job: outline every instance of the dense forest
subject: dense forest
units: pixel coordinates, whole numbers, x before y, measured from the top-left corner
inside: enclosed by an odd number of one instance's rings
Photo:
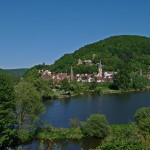
[[[32,72],[36,72],[38,69],[42,67],[51,71],[55,73],[61,72],[65,72],[70,73],[70,68],[72,65],[74,69],[74,73],[90,73],[97,72],[97,63],[102,62],[104,71],[117,71],[119,65],[123,63],[129,62],[132,64],[134,64],[135,68],[140,69],[141,68],[144,74],[150,73],[150,38],[141,36],[125,35],[121,35],[123,36],[114,36],[95,43],[84,46],[77,50],[73,53],[69,54],[66,54],[59,59],[54,62],[55,63],[49,66],[45,65],[39,65],[35,66],[29,70],[27,71],[26,75],[28,74],[32,74]],[[78,65],[78,60],[80,59],[83,61],[87,60],[91,60],[92,61],[92,65],[86,65],[82,64]]]

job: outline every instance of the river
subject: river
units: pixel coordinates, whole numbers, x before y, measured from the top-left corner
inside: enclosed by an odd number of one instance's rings
[[[59,99],[53,101],[49,101],[45,102],[46,107],[46,111],[45,112],[41,117],[41,123],[45,123],[50,124],[56,127],[70,127],[69,120],[72,118],[77,118],[81,120],[82,121],[86,121],[87,118],[92,114],[98,113],[105,114],[109,123],[112,124],[126,124],[130,123],[135,120],[134,119],[134,115],[137,109],[138,109],[145,106],[150,106],[150,92],[149,91],[145,92],[136,92],[121,94],[114,94],[97,96],[93,95],[90,95],[74,97],[65,100]],[[80,150],[82,146],[83,150],[88,150],[90,147],[94,147],[98,145],[99,141],[97,140],[92,140],[88,139],[83,141],[78,142],[74,142],[62,141],[57,143],[61,148],[61,150]],[[39,145],[39,141],[33,141],[32,143],[24,146],[22,147],[29,149],[38,149]],[[45,146],[49,146],[49,145],[48,141],[45,145]]]

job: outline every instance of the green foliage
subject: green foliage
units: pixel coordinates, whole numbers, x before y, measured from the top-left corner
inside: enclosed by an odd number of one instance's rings
[[[134,116],[137,124],[137,126],[139,130],[139,131],[143,136],[146,144],[147,138],[149,138],[148,134],[149,136],[150,134],[150,107],[144,107],[139,109],[138,109]],[[149,143],[150,145],[150,142]]]
[[[92,82],[91,84],[90,82],[89,90],[95,90],[98,84],[97,82]]]
[[[29,141],[27,140],[31,139],[34,134],[36,128],[36,124],[39,119],[39,115],[44,111],[44,106],[41,100],[41,96],[40,94],[32,84],[27,82],[22,81],[17,85],[15,89],[16,97],[16,111],[18,122],[18,126],[17,133],[19,139],[24,142],[25,141]]]
[[[136,67],[133,63],[129,62],[124,62],[118,66],[118,70],[117,74],[115,74],[114,78],[114,82],[112,88],[120,89],[126,92],[127,91],[131,89],[140,90],[144,90],[142,89],[146,88],[149,84],[148,78],[147,80],[141,73],[140,75],[140,69]]]
[[[70,84],[67,79],[63,79],[60,84],[60,89],[66,91],[64,92],[69,91],[70,91],[71,87]]]
[[[136,36],[125,35],[121,36],[114,36],[95,43],[87,45],[75,51],[76,52],[70,54],[66,54],[60,58],[61,59],[56,60],[54,64],[50,66],[46,65],[39,65],[35,66],[30,69],[25,73],[25,77],[30,77],[37,78],[41,75],[37,71],[41,69],[46,69],[56,73],[65,72],[69,73],[70,75],[70,67],[73,66],[74,72],[75,74],[80,73],[93,73],[98,71],[97,64],[101,59],[103,66],[103,70],[106,71],[117,71],[118,67],[118,65],[122,63],[122,61],[125,62],[131,62],[137,67],[142,69],[144,74],[150,73],[150,38],[140,36]],[[92,60],[94,64],[91,66],[81,65],[77,65],[79,57],[82,61],[87,60]],[[95,54],[95,57],[93,57],[93,54]]]
[[[10,143],[11,145],[13,141],[15,136],[15,129],[14,125],[16,120],[15,119],[14,109],[15,109],[14,95],[14,91],[13,82],[10,76],[6,74],[0,73],[0,148],[10,146]]]
[[[137,124],[138,124],[145,119],[150,119],[150,107],[144,107],[139,109],[138,109],[135,114],[134,116]]]
[[[22,69],[24,68],[16,69],[1,69],[0,67],[0,72],[3,73],[10,74],[14,76],[21,77],[23,76],[28,69]]]
[[[75,66],[74,69],[74,73],[77,74],[79,73],[84,74],[91,74],[97,72],[98,72],[98,67],[95,63],[95,65],[89,66],[83,65]]]
[[[86,122],[82,122],[81,125],[81,129],[84,135],[88,137],[95,137],[102,138],[102,139],[108,135],[110,130],[109,131],[109,126],[106,120],[106,117],[104,115],[98,114],[94,114],[92,115],[88,118]]]
[[[74,119],[70,119],[70,124],[72,128],[79,128],[80,126],[80,120],[77,118],[72,118]]]
[[[57,139],[57,140],[64,139],[79,140],[83,138],[83,135],[80,129],[80,128],[69,129],[63,128],[55,128],[51,126],[46,127],[48,128],[42,129],[42,130],[38,132],[37,137],[37,138],[46,140],[48,139],[52,140]]]
[[[130,89],[131,89],[131,84],[132,86],[131,81],[131,76],[130,78],[131,69],[131,64],[129,64],[123,63],[125,64],[121,64],[119,67],[118,73],[114,76],[114,83],[118,89],[120,89],[126,91]]]
[[[19,77],[22,77],[28,69],[26,68],[21,68],[17,69],[7,69],[3,70],[5,71]]]
[[[135,125],[129,126],[131,125],[114,125],[116,126],[112,126],[111,136],[110,136],[105,140],[104,140],[100,146],[95,149],[96,150],[143,150],[143,146],[140,140],[137,135],[136,133],[135,135],[136,128],[135,130],[136,126]]]
[[[40,74],[38,69],[35,67],[34,67],[30,69],[24,74],[24,78],[28,78],[26,79],[31,78],[37,78],[35,79],[40,78],[41,74]]]
[[[63,56],[52,65],[51,65],[49,69],[54,72],[65,72],[70,73],[70,66],[74,66],[74,72],[77,73],[90,73],[97,72],[97,66],[95,65],[92,66],[78,65],[77,64],[79,58],[83,60],[88,60],[88,59],[92,60],[94,64],[98,63],[101,58],[103,65],[103,69],[109,71],[107,70],[111,70],[113,71],[118,69],[118,66],[122,61],[127,62],[134,62],[135,65],[138,66],[140,65],[143,70],[144,74],[146,73],[150,73],[150,67],[149,69],[150,63],[150,38],[148,38],[140,36],[133,36],[125,35],[123,36],[114,36],[103,40],[83,47],[71,54],[66,54]],[[95,56],[93,59],[93,54],[95,54]]]
[[[31,80],[26,80],[29,82],[33,84],[39,93],[41,93],[42,98],[45,99],[51,99],[53,96],[53,92],[50,87],[50,82],[48,80],[36,79],[29,79]]]
[[[49,66],[44,64],[44,62],[41,66],[40,64],[35,66],[31,68],[26,71],[23,77],[27,79],[31,79],[36,78],[37,79],[41,77],[41,73],[38,71],[43,70],[49,70]]]
[[[131,76],[132,78],[132,88],[136,90],[138,89],[143,90],[145,87],[146,89],[146,86],[150,85],[149,83],[149,79],[148,79],[143,76],[139,75],[135,73],[130,75],[133,75]]]

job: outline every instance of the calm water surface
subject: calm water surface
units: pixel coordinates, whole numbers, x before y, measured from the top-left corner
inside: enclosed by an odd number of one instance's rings
[[[134,120],[133,116],[137,109],[146,106],[150,106],[150,92],[136,92],[132,93],[120,94],[115,94],[96,96],[91,95],[76,97],[71,98],[66,100],[58,99],[54,101],[48,101],[44,104],[46,104],[46,112],[41,117],[41,121],[54,126],[59,127],[70,127],[69,120],[72,118],[78,118],[82,121],[84,121],[92,114],[97,113],[101,113],[106,115],[107,119],[110,124],[125,124],[129,123]],[[72,142],[68,143],[68,141],[59,142],[60,147],[61,145],[61,150],[81,150],[81,146],[85,150],[89,149],[88,144],[90,147],[90,141],[94,142],[94,145],[92,142],[91,146],[96,146],[100,142],[89,140],[85,140],[81,142]],[[38,149],[39,144],[36,140],[34,142],[28,145],[26,145],[27,149]],[[48,146],[48,142],[46,145]]]

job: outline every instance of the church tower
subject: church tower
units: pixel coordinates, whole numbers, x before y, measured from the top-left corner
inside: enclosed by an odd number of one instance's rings
[[[100,63],[98,65],[98,75],[96,76],[102,77],[102,64],[100,59]]]
[[[70,76],[70,80],[73,81],[74,77],[73,69],[71,65],[71,71]]]

